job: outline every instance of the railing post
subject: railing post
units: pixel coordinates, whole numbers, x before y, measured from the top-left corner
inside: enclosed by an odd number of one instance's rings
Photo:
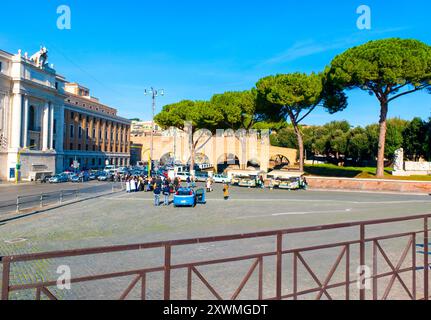
[[[16,213],[19,213],[20,209],[20,198],[21,197],[17,196],[16,205]]]
[[[424,290],[425,300],[429,300],[429,242],[428,221],[428,217],[424,217],[424,253],[425,251],[424,260]]]
[[[276,263],[276,298],[277,300],[281,300],[282,294],[282,246],[283,236],[282,232],[277,234]]]
[[[3,257],[2,263],[3,267],[2,282],[2,289],[1,300],[9,300],[9,291],[10,265],[10,261],[8,257]]]
[[[361,224],[360,227],[360,267],[362,271],[366,264],[365,257],[365,244],[366,246],[365,239],[365,225]],[[366,288],[361,283],[360,292],[360,300],[365,300],[366,298]]]
[[[40,208],[44,207],[43,206],[43,193],[41,193],[40,198]]]
[[[169,245],[165,245],[165,255],[164,274],[164,300],[170,300],[170,287],[171,267],[171,246]]]

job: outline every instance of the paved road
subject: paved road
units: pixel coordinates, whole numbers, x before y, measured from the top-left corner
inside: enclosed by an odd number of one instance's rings
[[[293,192],[232,188],[230,201],[223,201],[220,185],[215,192],[209,194],[207,205],[194,208],[152,207],[152,194],[143,193],[114,195],[79,203],[0,226],[0,255],[136,243],[206,236],[245,233],[314,225],[431,213],[431,196],[392,194],[310,191]],[[56,277],[56,270],[59,264],[70,265],[73,276],[156,266],[163,264],[162,250],[148,250],[144,252],[133,252],[43,261],[36,263],[16,264],[13,271],[13,283],[20,283]],[[173,262],[178,263],[228,257],[275,250],[275,243],[273,237],[264,239],[189,246],[173,249]],[[224,298],[231,296],[252,264],[248,262],[198,268]],[[126,277],[108,281],[76,285],[69,291],[55,291],[60,298],[75,299],[103,299],[117,298],[133,279]],[[356,239],[358,235],[357,229],[345,229],[290,236],[285,239],[284,248],[291,248]],[[305,254],[305,258],[322,282],[340,250],[336,249]],[[366,236],[417,230],[421,228],[420,222],[393,224],[369,228]],[[274,297],[274,259],[268,258],[264,262],[266,272],[264,279],[264,297]],[[187,273],[183,270],[173,272],[172,294],[174,298],[185,298]],[[162,299],[162,273],[149,275],[147,299]],[[406,238],[381,243],[395,264],[406,244]],[[286,256],[284,260],[285,272],[283,292],[292,291],[292,257]],[[197,277],[193,277],[193,298],[213,298]],[[256,299],[256,277],[252,277],[240,298]],[[316,284],[313,279],[302,266],[300,271],[304,289]],[[350,276],[355,277],[357,262],[357,248],[352,248]],[[404,298],[403,289],[396,282],[392,298]],[[33,293],[23,292],[12,297],[18,299],[29,298]],[[388,265],[380,261],[378,270],[389,270]],[[342,299],[344,291],[333,292],[333,297]],[[344,279],[340,269],[334,276],[334,280]],[[138,298],[138,289],[131,293],[131,298]],[[18,243],[9,243],[8,240],[24,239]],[[367,250],[367,260],[371,259],[371,250]],[[352,297],[358,293],[352,286]]]
[[[105,193],[112,191],[112,184],[104,182],[92,181],[93,182],[81,183],[44,184],[37,184],[29,183],[18,185],[0,185],[0,216],[7,213],[14,212],[16,209],[17,196],[22,196],[20,208],[21,210],[30,209],[34,207],[38,207],[40,202],[40,194],[44,194],[43,201],[45,205],[52,204],[59,201],[59,190],[64,191],[64,201],[70,200],[75,197],[75,192],[78,192],[79,197],[88,197],[92,195]]]

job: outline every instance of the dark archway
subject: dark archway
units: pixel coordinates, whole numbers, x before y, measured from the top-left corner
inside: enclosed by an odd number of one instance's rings
[[[240,167],[240,162],[239,157],[233,154],[229,153],[230,154],[222,154],[217,160],[217,171],[219,172],[223,172],[227,169],[230,168],[239,169]]]
[[[290,165],[290,161],[289,160],[286,156],[279,154],[272,156],[270,160],[270,167],[271,167],[277,170],[282,169],[289,166]]]

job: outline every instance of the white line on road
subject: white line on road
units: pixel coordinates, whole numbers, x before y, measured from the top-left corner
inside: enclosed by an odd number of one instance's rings
[[[352,212],[352,209],[346,209],[342,210],[338,210],[322,211],[317,211],[297,212],[293,212],[277,213],[269,215],[259,215],[251,216],[239,217],[235,219],[237,220],[241,220],[255,218],[262,218],[275,217],[291,215],[305,215],[309,214],[338,213],[348,213]]]

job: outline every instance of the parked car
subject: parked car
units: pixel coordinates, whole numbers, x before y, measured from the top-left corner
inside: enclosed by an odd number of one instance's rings
[[[75,183],[81,182],[80,177],[79,175],[75,174],[71,176],[70,175],[69,181]]]
[[[49,181],[53,176],[51,175],[44,175],[46,176],[42,176],[40,180],[41,183],[48,183]]]
[[[231,181],[227,176],[220,174],[215,174],[213,177],[214,182],[217,183],[231,183]]]
[[[186,178],[191,178],[191,177],[190,173],[186,172],[178,172],[176,176],[179,177],[182,181],[186,181],[188,179]]]
[[[49,179],[49,183],[61,183],[68,182],[69,180],[68,176],[65,174],[59,174],[54,176]]]
[[[112,175],[110,173],[104,172],[100,174],[97,179],[99,181],[110,181],[112,179]]]
[[[198,204],[205,204],[206,202],[206,194],[204,189],[199,189],[195,191],[191,188],[180,188],[175,194],[173,203],[174,207],[194,207]]]
[[[201,182],[206,182],[209,176],[207,172],[196,172],[195,175],[195,180]]]
[[[241,179],[238,185],[241,187],[255,188],[257,186],[256,179],[252,177],[249,177]]]
[[[230,182],[233,185],[239,185],[239,184],[242,179],[249,178],[249,176],[244,176],[237,175],[233,176]]]
[[[297,190],[304,189],[307,187],[306,186],[303,179],[300,177],[292,177],[292,178],[280,180],[280,184],[279,184],[278,188],[282,189],[293,190]]]

